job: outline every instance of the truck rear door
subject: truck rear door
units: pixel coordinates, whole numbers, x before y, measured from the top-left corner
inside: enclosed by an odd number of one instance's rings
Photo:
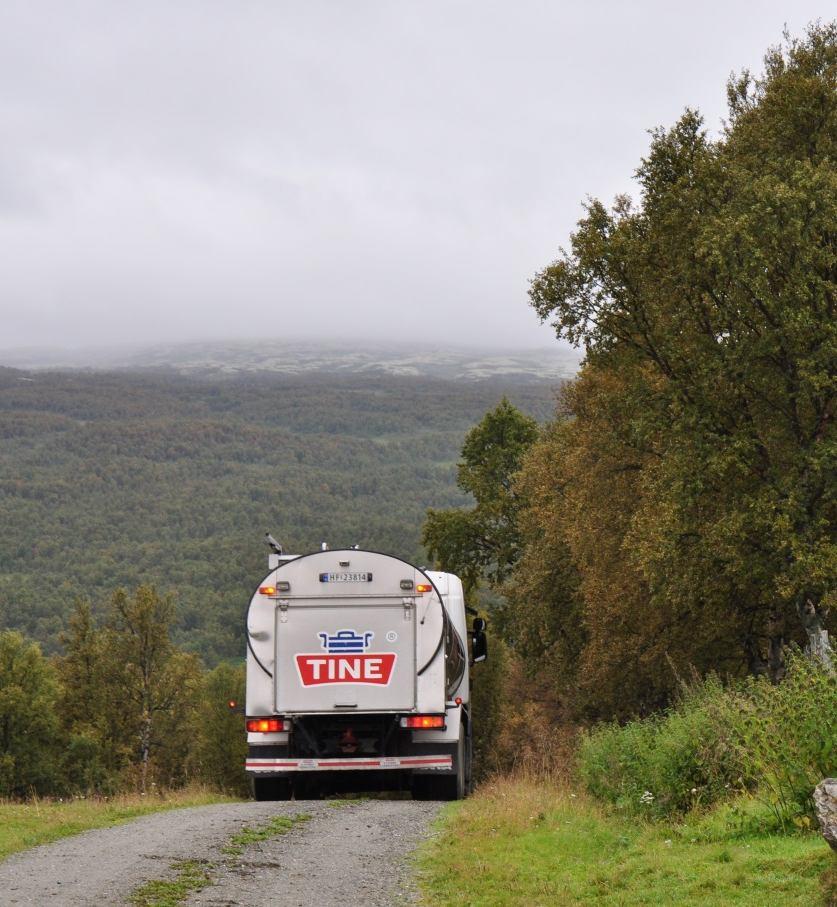
[[[290,599],[276,609],[276,653],[275,692],[276,712],[283,714],[329,712],[333,711],[360,712],[408,711],[416,706],[416,610],[413,600],[399,597],[325,595],[304,599]]]

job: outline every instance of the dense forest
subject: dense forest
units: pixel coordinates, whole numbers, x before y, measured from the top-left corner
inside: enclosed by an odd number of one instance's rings
[[[137,372],[0,371],[0,623],[20,630],[54,653],[76,597],[88,598],[99,617],[115,588],[151,584],[176,598],[175,640],[187,650],[201,655],[208,664],[243,655],[243,610],[266,565],[263,534],[268,529],[292,551],[311,551],[324,539],[334,544],[356,544],[421,560],[420,530],[427,508],[450,506],[465,500],[455,485],[455,463],[465,431],[505,393],[532,416],[543,419],[552,408],[553,386],[550,382],[466,381],[323,375],[190,378],[163,369]]]

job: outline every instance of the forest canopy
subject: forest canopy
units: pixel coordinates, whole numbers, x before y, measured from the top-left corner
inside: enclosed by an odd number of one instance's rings
[[[192,378],[161,370],[138,372],[26,372],[0,368],[0,621],[55,650],[76,597],[90,599],[96,618],[105,615],[113,589],[152,584],[178,603],[172,629],[175,642],[213,664],[220,659],[244,657],[243,615],[252,590],[267,570],[263,533],[269,529],[292,551],[312,551],[323,540],[384,550],[414,561],[424,559],[419,533],[426,508],[450,506],[465,500],[455,485],[455,457],[467,428],[505,393],[536,418],[546,418],[553,394],[551,382],[464,381],[399,378],[259,375],[234,379],[207,376]]]

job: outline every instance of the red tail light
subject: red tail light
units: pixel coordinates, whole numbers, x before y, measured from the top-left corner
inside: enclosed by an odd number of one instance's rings
[[[413,729],[445,729],[445,715],[409,715],[401,718],[401,727]]]
[[[270,733],[281,732],[290,730],[290,721],[280,718],[255,718],[246,720],[246,728],[248,732],[259,733]]]

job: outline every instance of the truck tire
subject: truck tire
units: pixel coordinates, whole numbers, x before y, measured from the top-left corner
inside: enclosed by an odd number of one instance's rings
[[[255,800],[260,802],[269,801],[281,801],[290,800],[293,792],[292,786],[290,780],[286,778],[277,778],[269,777],[267,778],[253,778],[253,795]]]
[[[294,799],[299,800],[317,800],[322,799],[322,782],[320,778],[302,775],[298,775],[294,781],[293,787]]]
[[[436,799],[435,784],[436,779],[429,775],[415,774],[411,780],[411,792],[414,800],[424,801]]]
[[[473,764],[473,739],[469,725],[466,738],[465,757],[465,796],[469,796],[474,791]]]

